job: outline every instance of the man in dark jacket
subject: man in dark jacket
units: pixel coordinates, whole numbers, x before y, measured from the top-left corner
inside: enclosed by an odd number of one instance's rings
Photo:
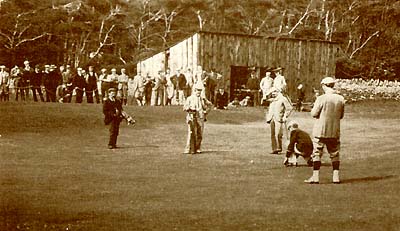
[[[85,77],[86,80],[85,95],[86,93],[87,103],[93,103],[93,92],[94,94],[96,99],[96,103],[98,103],[100,102],[99,93],[98,95],[97,85],[98,77],[94,70],[93,66],[89,66],[88,71],[88,72]]]
[[[228,103],[228,96],[226,92],[225,93],[224,88],[221,88],[216,95],[216,103],[215,105],[217,109],[227,109]]]
[[[41,66],[37,65],[35,66],[35,70],[32,76],[31,82],[32,88],[33,98],[36,103],[38,101],[36,93],[38,93],[40,98],[43,103],[44,101],[44,99],[41,87],[43,80],[43,74],[40,69],[40,67]]]
[[[117,137],[119,133],[119,128],[120,124],[123,119],[127,120],[128,124],[134,124],[135,120],[125,112],[123,110],[122,106],[122,102],[118,99],[116,97],[117,90],[114,88],[110,88],[108,91],[108,97],[104,102],[103,106],[104,122],[106,125],[110,125],[110,130],[109,128],[110,136],[108,146],[109,149],[115,149],[116,147]]]
[[[298,128],[298,123],[294,121],[290,121],[287,126],[290,133],[290,142],[287,149],[286,157],[284,163],[285,166],[297,166],[297,160],[298,156],[302,156],[305,160],[309,166],[313,166],[313,161],[312,163],[311,155],[313,151],[313,145],[312,140],[309,134],[302,130]]]
[[[86,86],[86,81],[84,77],[84,75],[82,71],[82,68],[78,67],[80,68],[77,68],[77,72],[74,76],[72,80],[72,84],[74,88],[76,93],[76,97],[75,102],[78,103],[82,103],[83,97],[83,91]]]

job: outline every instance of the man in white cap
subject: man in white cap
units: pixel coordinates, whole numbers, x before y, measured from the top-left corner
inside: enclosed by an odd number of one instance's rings
[[[271,128],[271,142],[272,150],[271,154],[279,154],[282,150],[282,146],[283,132],[285,131],[286,123],[287,119],[292,111],[293,107],[292,106],[286,97],[284,97],[280,91],[274,87],[272,87],[269,92],[270,96],[270,104],[268,112],[266,116],[266,122],[270,124]]]
[[[321,164],[321,159],[325,145],[332,161],[333,173],[332,181],[336,184],[340,183],[339,175],[340,157],[339,159],[340,141],[340,121],[344,115],[344,109],[345,101],[343,96],[337,94],[333,88],[335,84],[335,79],[331,77],[324,77],[321,82],[322,88],[325,94],[318,96],[311,111],[311,114],[316,120],[314,124],[313,134],[314,138],[314,151],[312,155],[313,161],[313,174],[309,179],[305,180],[305,183],[315,184],[319,184],[319,172]]]
[[[201,148],[200,150],[202,140],[204,127],[204,123],[206,120],[206,114],[210,111],[212,107],[212,103],[205,98],[201,94],[204,89],[204,85],[200,82],[194,85],[195,91],[192,95],[187,98],[183,107],[183,110],[187,112],[186,121],[188,125],[188,134],[186,146],[183,154],[188,154],[201,153]]]

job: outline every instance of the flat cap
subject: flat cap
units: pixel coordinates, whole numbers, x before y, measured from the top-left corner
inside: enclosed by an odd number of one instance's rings
[[[323,85],[327,84],[331,84],[336,82],[336,80],[332,77],[326,77],[321,80],[321,84],[325,84]]]

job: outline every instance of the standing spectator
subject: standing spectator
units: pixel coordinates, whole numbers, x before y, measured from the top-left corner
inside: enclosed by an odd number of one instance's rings
[[[86,96],[87,100],[87,103],[94,103],[93,97],[93,93],[95,96],[97,105],[100,102],[97,85],[98,78],[97,74],[94,70],[94,68],[93,66],[89,66],[88,68],[88,72],[85,77],[86,82],[85,91]]]
[[[162,72],[163,71],[159,70],[157,75],[153,78],[152,79],[153,84],[152,85],[151,104],[151,106],[157,106],[161,104],[161,100],[163,91],[162,80]]]
[[[13,69],[13,73],[15,76],[15,82],[16,96],[16,100],[17,102],[20,95],[22,101],[25,101],[25,97],[26,95],[25,93],[27,85],[26,82],[26,77],[23,76],[23,70],[17,66],[16,65]]]
[[[129,76],[128,81],[127,99],[127,105],[134,105],[135,97],[134,98],[135,94],[134,87],[135,82],[134,80],[134,76]]]
[[[311,155],[313,151],[313,145],[312,140],[308,133],[298,128],[298,123],[294,121],[290,121],[287,125],[287,129],[289,130],[290,134],[290,142],[287,149],[286,157],[284,163],[285,166],[297,166],[297,160],[298,156],[302,156],[305,160],[309,166],[313,166]]]
[[[73,74],[70,66],[68,65],[66,66],[66,70],[63,74],[63,82],[65,85],[63,97],[62,102],[71,103],[74,88],[73,85],[73,79],[74,75]]]
[[[270,68],[266,70],[265,76],[260,82],[260,88],[262,92],[261,106],[264,102],[268,102],[267,99],[267,94],[273,85],[274,80],[271,76],[271,70]]]
[[[185,101],[185,93],[187,85],[185,74],[181,73],[181,69],[177,69],[177,74],[176,72],[177,80],[177,84],[176,89],[177,87],[177,101],[178,105],[183,105]]]
[[[99,79],[101,83],[101,88],[102,102],[104,102],[104,100],[108,98],[108,90],[110,87],[110,83],[107,78],[108,74],[107,73],[107,69],[103,68],[102,70],[101,68],[101,72],[99,76]]]
[[[282,93],[285,94],[286,90],[286,86],[287,86],[285,78],[282,74],[283,68],[281,67],[279,67],[273,70],[275,74],[274,82],[273,83],[273,87],[274,87]]]
[[[250,90],[251,99],[253,102],[254,106],[258,105],[259,101],[260,103],[259,96],[259,89],[260,83],[258,78],[256,75],[256,71],[254,70],[252,70],[250,76],[247,81],[246,86],[247,89]]]
[[[83,70],[80,66],[79,68],[78,66],[77,71],[73,78],[72,83],[73,86],[76,94],[76,97],[75,102],[78,103],[82,103],[83,99],[83,91],[86,86],[86,82],[85,77],[83,73]]]
[[[190,96],[193,92],[192,90],[194,82],[193,74],[190,68],[188,68],[185,74],[187,86],[186,87],[185,96],[186,98]]]
[[[266,122],[270,124],[271,132],[271,140],[272,150],[271,154],[279,154],[282,150],[282,143],[283,133],[286,126],[286,122],[292,110],[292,106],[285,96],[284,97],[280,91],[273,87],[270,91],[271,97],[271,101],[268,113],[266,117]]]
[[[218,73],[216,75],[216,81],[215,79],[216,85],[216,87],[217,91],[215,95],[217,95],[217,93],[221,90],[219,89],[224,89],[225,92],[226,88],[226,85],[225,80],[222,74]],[[217,104],[216,99],[216,98],[215,96],[214,103],[215,104]]]
[[[116,68],[112,68],[111,70],[111,74],[107,75],[107,80],[108,80],[110,84],[110,88],[114,88],[117,89],[118,85],[118,76]]]
[[[302,112],[302,105],[305,97],[305,93],[303,84],[299,84],[297,88],[297,95],[296,110],[300,112],[301,110]]]
[[[210,101],[214,101],[215,98],[216,84],[217,73],[212,69],[210,73],[209,72],[207,76],[208,76],[207,80],[205,84],[206,88],[206,96]]]
[[[313,131],[314,141],[314,151],[312,156],[313,160],[313,174],[309,179],[305,180],[305,183],[315,184],[319,184],[319,172],[321,164],[321,159],[325,145],[332,161],[333,175],[332,179],[335,184],[340,183],[339,175],[340,159],[339,153],[340,147],[340,121],[344,115],[344,108],[345,102],[343,97],[337,94],[333,88],[335,84],[335,79],[331,77],[326,77],[322,79],[321,83],[324,94],[318,97],[311,111],[312,117],[316,118]]]
[[[188,125],[188,134],[187,141],[184,153],[187,154],[201,153],[201,144],[203,135],[204,127],[204,123],[206,120],[206,114],[211,110],[212,103],[205,98],[200,95],[203,90],[204,86],[201,84],[195,84],[195,93],[188,97],[182,109],[187,112],[186,121]]]
[[[18,90],[17,86],[22,72],[18,66],[19,65],[15,65],[10,71],[10,76],[11,80],[9,89],[10,89],[11,93],[10,91],[11,94],[16,94]],[[17,101],[17,96],[16,99]]]
[[[51,66],[50,64],[48,76],[49,78],[49,82],[48,84],[50,101],[52,102],[56,102],[57,94],[57,89],[59,85],[60,85],[62,81],[62,77],[60,73],[57,71],[57,67],[53,64]]]
[[[34,72],[32,76],[31,81],[33,97],[34,101],[36,102],[38,101],[36,93],[38,93],[39,96],[41,101],[44,102],[44,99],[41,87],[43,80],[43,74],[40,69],[40,66],[36,64]]]
[[[147,71],[145,78],[144,86],[145,86],[144,96],[145,98],[145,105],[150,106],[152,93],[152,89],[154,85],[153,79]]]
[[[6,66],[2,65],[0,67],[0,101],[9,101],[9,90],[10,76],[8,72],[6,70]]]
[[[58,70],[56,65],[52,64],[50,67],[51,81],[51,92],[54,92],[54,94],[51,94],[51,100],[52,102],[56,102],[57,98],[57,96],[62,96],[57,92],[62,92],[61,88],[62,82],[62,75],[60,71]]]
[[[50,65],[47,64],[43,67],[45,68],[43,74],[43,85],[45,89],[46,98],[46,102],[51,102],[52,94],[55,94],[55,92],[51,92],[52,85],[51,87],[51,85],[52,83],[50,71]]]
[[[128,86],[128,84],[129,77],[126,73],[126,69],[124,68],[121,69],[121,73],[118,77],[118,91],[121,96],[122,101],[123,105],[127,105]]]
[[[141,74],[141,72],[138,72],[136,76],[134,77],[133,82],[133,95],[136,101],[139,106],[143,106],[144,105],[143,100],[144,102],[145,84],[146,80],[145,79]]]
[[[225,92],[224,88],[220,88],[217,94],[216,93],[216,98],[215,105],[217,109],[227,109],[228,103],[228,96]]]
[[[172,99],[175,98],[175,93],[176,79],[176,75],[172,75],[168,73],[170,72],[167,70],[166,79],[166,105],[172,105]]]
[[[29,89],[32,89],[33,92],[33,89],[30,82],[33,74],[34,70],[30,65],[29,61],[25,60],[27,61],[24,61],[24,67],[22,70],[22,77],[21,75],[22,82],[24,85],[23,91],[25,95],[26,100],[30,99],[29,98]],[[21,97],[23,93],[21,91]]]

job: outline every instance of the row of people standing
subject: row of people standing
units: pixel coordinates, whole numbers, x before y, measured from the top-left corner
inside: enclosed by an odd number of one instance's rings
[[[226,83],[222,75],[214,72],[207,72],[200,69],[193,73],[189,68],[185,73],[182,69],[178,69],[172,74],[169,68],[165,72],[160,70],[155,76],[151,76],[148,72],[144,75],[139,71],[132,81],[131,87],[127,87],[131,90],[131,95],[133,95],[138,105],[162,106],[165,105],[183,105],[187,97],[188,97],[192,94],[194,90],[193,86],[198,83],[204,86],[204,90],[202,92],[202,96],[215,103],[216,99],[216,93],[220,88],[225,89]]]
[[[11,94],[15,94],[15,100],[18,101],[19,100],[24,101],[28,100],[31,92],[34,101],[38,101],[40,99],[43,103],[45,100],[43,92],[45,92],[46,102],[55,102],[56,96],[57,86],[61,83],[62,79],[60,72],[57,71],[55,65],[45,65],[43,70],[41,70],[40,66],[36,64],[35,68],[32,68],[29,61],[24,61],[24,67],[20,67],[16,65],[9,71],[5,65],[0,65],[0,76],[2,84],[1,91],[1,95],[0,99],[5,101],[9,101]]]

